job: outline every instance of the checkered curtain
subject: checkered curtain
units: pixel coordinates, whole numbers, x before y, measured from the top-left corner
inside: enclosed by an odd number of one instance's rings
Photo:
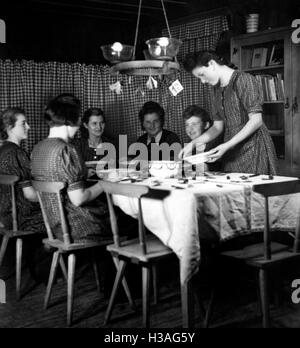
[[[142,132],[138,118],[138,113],[141,107],[146,101],[153,100],[159,102],[166,110],[166,122],[165,127],[177,133],[183,141],[186,141],[182,116],[183,109],[192,103],[198,103],[209,109],[209,101],[207,90],[194,78],[182,70],[173,76],[154,77],[158,82],[159,88],[150,90],[145,87],[148,77],[140,76],[129,76],[122,75],[118,77],[110,75],[108,66],[46,62],[0,60],[0,110],[10,107],[16,106],[24,108],[31,128],[28,140],[24,143],[24,147],[29,153],[36,143],[48,135],[48,129],[43,118],[44,108],[49,100],[60,93],[73,93],[82,101],[82,112],[89,107],[99,107],[104,110],[107,120],[106,135],[114,140],[118,140],[118,135],[125,133],[128,137],[128,144],[133,143]],[[225,23],[217,28],[216,24],[221,19],[199,21],[200,26],[191,26],[189,31],[185,27],[185,33],[189,32],[189,39],[184,41],[181,57],[187,52],[202,48],[214,48],[222,31],[227,29]],[[184,91],[173,97],[167,87],[178,78],[184,87]],[[109,85],[118,80],[122,83],[123,93],[119,95],[109,89]],[[201,38],[193,37],[197,33],[208,34]],[[170,30],[182,30],[179,26]],[[174,31],[174,36],[181,38]]]

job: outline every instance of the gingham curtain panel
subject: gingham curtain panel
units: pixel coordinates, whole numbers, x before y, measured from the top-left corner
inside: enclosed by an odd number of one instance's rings
[[[61,93],[73,93],[82,101],[82,113],[89,107],[99,107],[103,109],[107,117],[106,135],[117,141],[119,134],[127,134],[129,144],[135,141],[142,133],[138,117],[138,113],[143,104],[149,100],[158,101],[166,110],[166,122],[165,127],[177,133],[183,142],[187,141],[182,118],[182,112],[185,107],[193,103],[197,103],[210,110],[209,90],[196,79],[182,70],[173,76],[153,77],[158,81],[159,89],[147,90],[146,85],[148,77],[138,76],[129,77],[125,75],[115,76],[110,75],[108,66],[46,62],[0,60],[0,110],[10,107],[18,106],[25,109],[31,129],[29,133],[29,139],[23,144],[28,153],[36,143],[47,136],[48,130],[43,118],[44,108],[50,99]],[[190,39],[184,41],[184,48],[182,54],[198,49],[205,48],[214,49],[221,34],[228,27],[226,17],[215,17],[190,24],[171,28],[172,32],[176,30]],[[168,86],[178,78],[184,87],[184,91],[180,93],[175,97],[171,95]],[[122,83],[123,94],[118,95],[109,89],[109,85],[118,80]]]

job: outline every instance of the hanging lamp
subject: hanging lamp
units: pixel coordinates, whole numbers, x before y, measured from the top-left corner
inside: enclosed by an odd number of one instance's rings
[[[177,54],[182,41],[171,37],[171,34],[163,0],[161,0],[162,8],[168,31],[169,37],[154,38],[146,41],[148,47],[149,55],[154,59],[139,60],[135,60],[136,49],[142,5],[142,0],[139,0],[139,4],[137,21],[135,35],[134,44],[133,46],[127,45],[123,45],[117,42],[112,45],[101,46],[105,58],[110,61],[113,65],[110,70],[112,75],[122,74],[131,75],[149,76],[166,75],[172,74],[180,70],[180,67],[175,54]]]

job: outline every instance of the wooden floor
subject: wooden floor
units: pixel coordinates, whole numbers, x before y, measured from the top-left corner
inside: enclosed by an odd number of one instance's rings
[[[15,295],[15,280],[13,275],[6,280],[7,292],[7,304],[0,304],[0,328],[61,328],[66,327],[66,282],[61,279],[55,284],[48,310],[43,310],[43,302],[45,291],[45,284],[37,284],[32,280],[27,269],[24,269],[23,274],[22,286],[23,298],[17,303]],[[256,293],[251,284],[237,284],[223,286],[217,298],[211,325],[213,327],[261,327],[261,320],[259,307],[256,298]],[[82,328],[86,327],[93,328],[103,327],[104,316],[108,300],[104,295],[98,293],[92,271],[85,265],[78,266],[75,288],[74,315],[74,328]],[[159,305],[151,305],[151,328],[181,328],[181,316],[179,282],[175,265],[171,271],[164,269],[159,277],[161,288]],[[142,324],[140,292],[141,280],[137,273],[133,270],[137,278],[131,278],[130,283],[134,290],[138,311],[134,312],[130,309],[123,296],[120,297],[113,313],[112,320],[106,327],[111,328],[141,328]],[[292,304],[291,297],[290,278],[285,282],[285,289],[282,295],[282,302],[278,305],[271,304],[272,327],[300,327],[300,305]],[[203,302],[205,307],[209,297],[209,290],[204,287],[202,293]],[[195,306],[196,316],[196,328],[202,327],[198,306]]]

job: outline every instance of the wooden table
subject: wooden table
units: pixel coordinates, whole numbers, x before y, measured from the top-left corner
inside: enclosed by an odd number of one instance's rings
[[[193,327],[193,301],[191,285],[191,279],[198,270],[200,259],[200,250],[199,237],[226,240],[249,230],[255,231],[262,230],[264,222],[263,201],[259,195],[252,192],[251,186],[277,182],[279,183],[298,179],[287,177],[275,177],[270,179],[266,176],[249,177],[249,174],[231,173],[229,174],[209,175],[190,180],[184,184],[179,183],[177,179],[166,179],[157,181],[154,177],[135,184],[148,185],[151,189],[169,191],[169,195],[161,200],[154,200],[150,198],[143,198],[142,203],[144,214],[144,222],[147,228],[151,231],[176,253],[180,261],[180,271],[183,327]],[[298,204],[294,201],[299,199],[299,195],[281,196],[281,198],[270,201],[272,213],[270,219],[273,228],[293,230],[295,223],[295,215],[292,208]],[[115,196],[114,201],[126,214],[136,217],[137,205],[135,201],[126,197]],[[208,236],[203,226],[203,221],[211,227],[210,232],[215,230],[215,235]]]

